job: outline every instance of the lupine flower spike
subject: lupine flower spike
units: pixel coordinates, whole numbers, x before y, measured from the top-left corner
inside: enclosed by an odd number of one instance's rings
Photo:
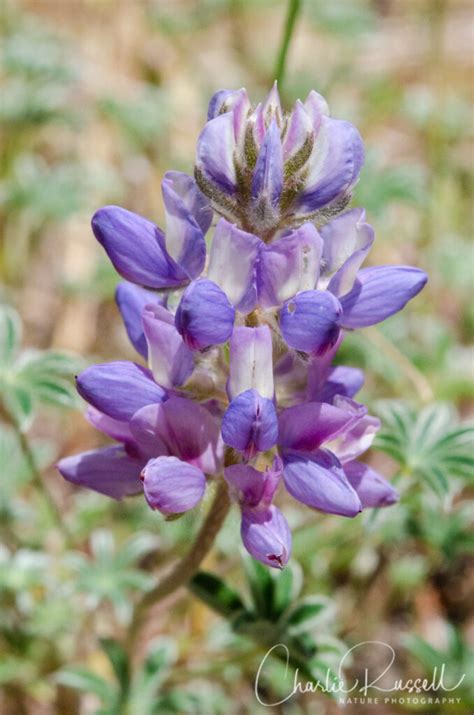
[[[170,518],[198,505],[210,481],[224,477],[241,512],[242,543],[253,557],[272,567],[283,568],[291,554],[291,533],[283,513],[273,502],[281,483],[295,500],[317,511],[354,518],[365,508],[387,506],[398,501],[396,490],[380,475],[358,459],[371,444],[380,423],[354,398],[364,381],[361,370],[332,364],[346,331],[377,324],[402,309],[424,286],[428,276],[420,269],[404,266],[363,266],[375,238],[362,208],[347,208],[365,158],[361,136],[350,123],[330,117],[326,101],[314,91],[285,113],[275,85],[264,101],[253,106],[245,90],[216,92],[210,103],[207,122],[198,139],[194,178],[178,172],[166,173],[162,185],[166,222],[165,232],[146,218],[112,205],[100,209],[92,219],[93,232],[125,282],[118,285],[116,299],[132,344],[146,364],[122,361],[88,367],[77,379],[77,389],[89,405],[85,417],[116,444],[60,460],[57,468],[66,479],[117,499],[142,492],[149,506]],[[215,219],[208,260],[204,238]]]

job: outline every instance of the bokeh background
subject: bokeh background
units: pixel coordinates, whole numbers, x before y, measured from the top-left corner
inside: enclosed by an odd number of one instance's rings
[[[53,469],[57,457],[101,445],[101,438],[84,420],[70,379],[83,363],[134,358],[113,300],[116,275],[90,232],[90,216],[101,205],[114,202],[160,222],[164,216],[159,182],[170,168],[192,172],[196,139],[205,120],[207,101],[216,88],[245,86],[256,102],[271,86],[287,11],[285,1],[263,0],[4,0],[1,11],[0,128],[0,301],[3,307],[0,371],[1,422],[0,577],[0,709],[1,715],[110,713],[254,713],[271,711],[257,704],[252,686],[265,647],[232,629],[231,624],[184,590],[150,618],[141,646],[154,649],[146,674],[138,669],[129,702],[121,701],[107,638],[123,638],[135,599],[149,586],[154,572],[184,551],[202,516],[197,513],[167,524],[139,499],[118,504],[68,486]],[[340,360],[368,369],[362,400],[385,419],[384,431],[369,460],[395,482],[403,495],[400,506],[353,521],[318,515],[288,503],[284,508],[294,529],[294,581],[302,572],[302,594],[321,597],[321,617],[311,624],[311,635],[328,661],[362,640],[385,641],[398,651],[392,677],[427,675],[446,662],[448,684],[467,674],[456,693],[458,704],[380,703],[374,712],[468,713],[472,710],[473,570],[469,475],[474,443],[465,425],[473,410],[473,310],[472,117],[473,5],[467,0],[305,0],[297,21],[281,90],[286,106],[315,88],[328,99],[332,114],[352,121],[362,131],[368,158],[352,204],[364,206],[378,236],[370,262],[414,264],[430,273],[428,288],[399,316],[345,340]],[[238,514],[233,512],[204,567],[221,575],[250,600],[241,553],[237,547]],[[276,713],[330,715],[343,710],[325,696],[307,693],[270,710]],[[269,701],[278,699],[281,665],[275,662],[264,684]],[[370,647],[352,665],[354,675],[382,656]],[[350,705],[345,712],[370,713],[369,705]]]

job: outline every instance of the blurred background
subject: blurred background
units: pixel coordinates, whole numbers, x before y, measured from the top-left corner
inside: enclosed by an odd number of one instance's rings
[[[177,593],[166,610],[157,610],[146,631],[147,660],[128,679],[119,646],[109,639],[123,637],[134,601],[150,584],[150,572],[182,553],[200,520],[199,512],[167,524],[139,499],[117,504],[67,485],[53,469],[58,457],[101,445],[101,437],[83,419],[71,378],[86,363],[134,358],[112,297],[118,278],[91,234],[90,217],[99,206],[114,202],[162,223],[163,211],[160,184],[164,172],[172,168],[192,173],[196,139],[206,118],[207,101],[216,89],[246,87],[255,102],[271,88],[287,11],[286,1],[262,0],[5,0],[1,10],[0,171],[0,395],[2,402],[0,433],[0,602],[0,711],[2,715],[196,713],[206,715],[268,712],[255,699],[253,684],[265,648],[233,623],[184,590]],[[400,506],[353,521],[311,513],[287,502],[285,510],[294,530],[293,596],[320,598],[307,629],[310,656],[322,666],[336,661],[352,645],[372,639],[389,643],[398,652],[392,679],[428,675],[445,662],[448,686],[467,674],[454,694],[461,702],[441,705],[409,701],[377,705],[376,714],[472,712],[473,572],[472,548],[472,435],[466,425],[473,408],[473,304],[472,118],[473,4],[467,0],[302,0],[280,92],[287,107],[314,88],[328,99],[332,115],[350,120],[361,130],[368,156],[352,205],[364,205],[377,237],[370,262],[413,264],[429,272],[429,286],[402,314],[345,340],[340,361],[368,369],[362,400],[384,419],[384,429],[370,456],[371,463],[395,481],[402,494]],[[232,513],[205,568],[226,578],[254,612],[258,612],[258,588],[280,588],[278,578],[245,566],[235,544],[239,515]],[[322,715],[342,712],[337,701],[309,692],[270,710],[278,713]],[[281,698],[282,665],[275,661],[266,670],[265,691],[270,703]],[[351,665],[353,675],[383,656],[370,648]],[[282,629],[280,615],[260,605],[259,621]],[[348,705],[345,712],[370,713],[369,705]]]

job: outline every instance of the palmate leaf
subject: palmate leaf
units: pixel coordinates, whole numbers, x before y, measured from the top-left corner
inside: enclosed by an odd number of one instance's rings
[[[375,446],[388,454],[398,462],[402,471],[406,471],[416,479],[422,480],[434,492],[441,497],[462,486],[466,480],[471,479],[474,471],[474,426],[464,424],[456,425],[457,420],[454,412],[448,405],[435,403],[426,407],[418,414],[407,405],[398,402],[378,403],[376,410],[383,420],[383,428],[376,440]],[[461,480],[460,485],[454,478]]]
[[[17,313],[8,306],[0,306],[0,399],[5,409],[24,432],[28,429],[33,419],[37,405],[42,402],[69,408],[77,407],[80,401],[71,378],[83,367],[83,361],[73,355],[56,351],[25,350],[19,355],[21,336],[21,320]]]

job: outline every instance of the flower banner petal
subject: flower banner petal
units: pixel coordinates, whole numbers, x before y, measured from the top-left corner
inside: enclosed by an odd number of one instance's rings
[[[280,305],[294,296],[300,291],[312,290],[317,286],[322,250],[322,240],[316,228],[310,223],[306,223],[294,231],[262,248],[257,268],[258,303],[265,309]]]
[[[228,394],[231,399],[243,392],[250,389],[255,389],[262,397],[272,399],[274,394],[272,362],[272,339],[270,330],[266,325],[255,328],[241,326],[234,329],[230,342],[230,358],[229,377],[227,387]]]
[[[142,318],[145,334],[148,346],[149,364],[156,382],[167,388],[184,384],[193,372],[194,366],[193,354],[185,344],[181,336],[176,329],[173,315],[163,307],[155,305],[149,305],[143,311]]]
[[[222,218],[217,224],[211,247],[209,265],[207,275],[208,279],[219,285],[226,294],[232,304],[242,313],[247,313],[253,310],[256,304],[255,268],[259,252],[263,243],[259,238],[238,228]]]
[[[115,293],[115,299],[121,314],[129,339],[139,354],[147,360],[148,348],[143,328],[142,317],[143,308],[148,304],[165,305],[166,301],[166,295],[159,294],[128,282],[121,282],[117,287]]]

